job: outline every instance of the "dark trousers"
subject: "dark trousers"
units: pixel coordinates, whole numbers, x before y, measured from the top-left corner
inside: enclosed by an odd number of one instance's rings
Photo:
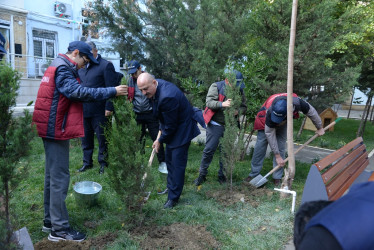
[[[143,141],[143,147],[144,149],[145,141],[146,129],[148,128],[149,133],[152,140],[153,141],[155,141],[157,137],[159,129],[159,123],[158,119],[154,116],[152,112],[148,112],[150,113],[136,113],[136,120],[137,124],[142,126],[142,132],[140,140]],[[158,154],[157,152],[157,156],[159,163],[164,162],[165,162],[165,153],[163,145],[161,145]]]
[[[68,213],[65,202],[68,190],[70,178],[69,167],[69,140],[56,140],[43,138],[43,142],[45,151],[45,169],[44,192],[44,222],[51,222],[52,226],[54,230],[62,230],[70,227],[68,220]]]
[[[106,157],[107,159],[107,142],[104,133],[105,128],[108,124],[108,118],[104,116],[93,116],[95,117],[84,118],[84,127],[85,137],[82,138],[83,160],[84,165],[92,166],[93,164],[94,138],[94,134],[96,134],[99,146],[98,155],[98,161],[100,165],[107,166]]]
[[[223,138],[224,130],[225,130],[224,126],[213,125],[209,123],[206,130],[206,142],[201,161],[199,173],[202,176],[206,176],[208,172],[208,168],[213,158],[215,152],[218,146],[220,147],[220,151],[221,151],[220,140],[222,136]],[[224,172],[222,160],[222,156],[220,154],[220,158],[219,163],[220,167],[218,172],[218,176],[224,176]]]
[[[167,178],[168,198],[169,200],[178,201],[183,189],[184,184],[185,172],[188,156],[188,150],[191,142],[186,143],[186,144],[176,148],[171,148],[166,144],[166,152],[165,157],[167,166],[168,174]]]

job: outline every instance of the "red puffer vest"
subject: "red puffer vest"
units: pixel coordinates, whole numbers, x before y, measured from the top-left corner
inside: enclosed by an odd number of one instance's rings
[[[269,97],[262,106],[256,116],[254,124],[254,130],[263,130],[265,129],[266,113],[267,111],[271,106],[275,98],[279,97],[280,96],[287,96],[287,93],[277,93],[279,94],[275,94]],[[294,93],[293,92],[293,97],[297,97],[298,96]],[[297,114],[298,116],[298,112],[296,112]],[[295,114],[294,115],[295,117]]]
[[[33,123],[36,124],[37,130],[40,137],[45,138],[59,140],[64,140],[81,137],[84,137],[83,116],[83,108],[82,103],[72,101],[60,93],[58,91],[55,84],[55,74],[58,67],[64,65],[71,67],[76,63],[72,61],[66,55],[60,54],[47,69],[42,79],[38,92],[33,115]],[[76,79],[80,82],[79,77]]]
[[[216,83],[217,84],[218,94],[218,101],[223,102],[226,97],[225,93],[226,83],[225,81],[221,81]],[[211,120],[215,113],[216,112],[212,110],[207,107],[206,107],[203,113],[204,120],[207,125]]]

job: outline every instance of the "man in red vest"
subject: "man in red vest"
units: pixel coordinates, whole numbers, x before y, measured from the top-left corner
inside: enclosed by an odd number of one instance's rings
[[[255,177],[260,174],[266,154],[268,143],[274,155],[273,162],[273,168],[278,165],[285,166],[285,160],[284,162],[287,136],[287,93],[279,93],[271,96],[267,99],[259,111],[255,120],[254,129],[258,131],[256,143],[251,163],[251,171],[248,177],[243,181],[248,182]],[[316,110],[307,102],[298,97],[296,94],[293,94],[293,118],[295,119],[299,117],[299,112],[301,111],[310,118],[317,129],[316,133],[320,136],[324,134],[324,130],[322,126],[322,122]],[[283,173],[283,169],[281,168],[273,173],[273,181],[276,186],[279,186]]]
[[[69,143],[70,139],[84,137],[83,114],[83,110],[82,101],[102,101],[115,96],[123,95],[127,95],[127,85],[121,85],[116,87],[100,88],[93,88],[83,87],[80,83],[80,79],[78,75],[78,69],[82,68],[89,63],[98,64],[97,60],[93,56],[90,46],[84,42],[80,41],[75,41],[70,43],[66,54],[59,54],[57,58],[53,60],[51,64],[47,69],[42,79],[35,104],[33,116],[33,122],[36,126],[38,134],[42,138],[44,146],[45,154],[44,209],[44,225],[42,229],[43,232],[50,232],[48,239],[52,241],[67,240],[75,241],[79,242],[84,240],[86,236],[82,233],[74,230],[70,227],[65,201],[67,194],[70,180],[69,165]]]

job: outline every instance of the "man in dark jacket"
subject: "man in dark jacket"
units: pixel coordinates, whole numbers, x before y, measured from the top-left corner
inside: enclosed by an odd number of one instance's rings
[[[104,101],[85,103],[83,105],[84,127],[85,135],[82,139],[83,159],[83,166],[77,171],[82,172],[93,167],[94,136],[95,133],[99,144],[98,156],[98,161],[100,165],[99,174],[104,173],[104,169],[107,165],[106,159],[107,155],[107,142],[104,133],[105,126],[107,126],[114,109],[113,104],[110,100],[102,100]],[[93,88],[114,87],[118,85],[118,74],[115,70],[113,64],[101,57],[94,42],[90,41],[86,42],[92,49],[93,56],[98,62],[98,64],[90,63],[78,71],[82,86]]]
[[[85,234],[73,230],[70,226],[68,218],[68,213],[65,202],[68,190],[70,178],[69,167],[69,140],[75,138],[84,137],[83,116],[83,110],[81,101],[101,101],[116,96],[123,95],[127,95],[127,86],[123,85],[115,87],[102,88],[96,89],[81,86],[77,70],[82,68],[88,63],[98,63],[92,54],[90,46],[81,41],[75,41],[70,43],[66,54],[59,54],[47,69],[42,79],[35,104],[33,116],[33,122],[36,126],[39,135],[43,140],[46,161],[45,166],[44,199],[44,225],[42,229],[45,232],[50,232],[48,239],[52,241],[66,240],[81,241],[85,239]]]
[[[133,105],[133,109],[136,115],[137,124],[142,126],[142,134],[140,140],[143,140],[143,145],[145,140],[146,128],[148,131],[152,140],[155,141],[157,137],[159,129],[159,121],[154,115],[152,111],[152,105],[147,97],[142,94],[137,85],[137,79],[140,74],[143,73],[142,68],[138,61],[132,60],[127,63],[127,71],[130,76],[128,82],[128,98],[132,101]],[[167,169],[165,161],[165,154],[164,149],[162,144],[157,155],[159,163],[159,172],[167,173]]]
[[[177,204],[183,189],[185,173],[188,155],[188,150],[192,139],[201,133],[200,132],[196,123],[195,112],[182,91],[177,88],[174,84],[160,79],[156,79],[148,73],[142,73],[138,78],[138,87],[144,95],[152,101],[153,107],[153,111],[160,121],[161,135],[158,140],[155,140],[152,147],[158,152],[162,143],[166,143],[166,149],[165,156],[168,173],[167,181],[168,193],[168,199],[163,208],[172,208]]]
[[[299,233],[294,235],[294,242],[296,249],[304,250],[315,249],[327,250],[334,249],[342,249],[346,250],[353,249],[362,249],[366,250],[373,249],[374,243],[373,230],[374,232],[374,218],[373,214],[374,208],[374,181],[370,181],[362,183],[356,184],[351,187],[348,193],[337,200],[332,202],[322,201],[315,201],[304,203],[300,208],[295,217],[295,226],[294,230]],[[303,216],[309,214],[306,212],[312,212],[313,216],[310,218]],[[305,227],[297,227],[298,225],[305,226],[299,221],[304,221],[307,220]],[[319,211],[316,211],[319,207],[323,208]]]

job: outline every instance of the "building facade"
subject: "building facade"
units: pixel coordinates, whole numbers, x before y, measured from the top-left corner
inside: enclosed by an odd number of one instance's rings
[[[21,83],[16,108],[21,110],[26,107],[28,103],[35,102],[41,79],[46,69],[54,58],[60,53],[65,53],[70,42],[75,40],[90,41],[95,41],[101,55],[112,62],[116,70],[120,71],[120,58],[118,53],[105,53],[105,49],[110,47],[109,39],[100,36],[94,25],[90,24],[87,18],[91,13],[85,8],[85,0],[65,0],[61,1],[47,0],[2,0],[0,4],[0,31],[6,39],[6,48],[8,52],[6,59],[15,69],[22,73]],[[34,107],[30,106],[28,108],[32,109]]]

